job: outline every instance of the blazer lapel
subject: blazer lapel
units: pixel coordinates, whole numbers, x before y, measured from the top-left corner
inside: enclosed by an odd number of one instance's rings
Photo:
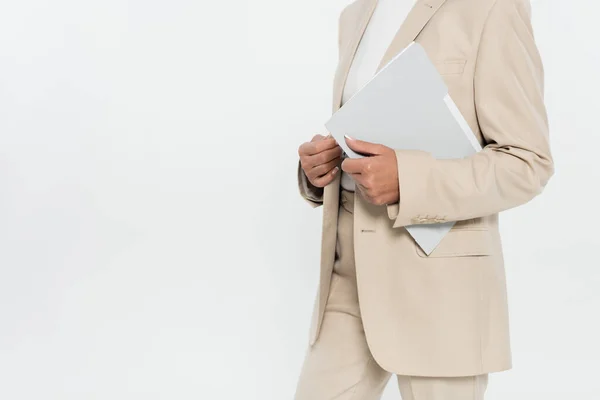
[[[340,58],[337,75],[335,81],[333,96],[333,112],[337,111],[341,104],[343,91],[349,71],[360,41],[377,4],[377,0],[365,0],[365,3],[357,24],[352,36],[345,46],[340,52]]]
[[[389,62],[396,55],[412,42],[419,34],[438,9],[441,7],[446,0],[417,0],[415,4],[407,16],[404,22],[399,28],[387,49],[377,69],[377,72]]]
[[[383,67],[397,54],[415,39],[435,13],[443,4],[447,0],[417,0],[415,4],[399,28],[383,56],[377,68],[377,72]],[[378,0],[365,0],[365,4],[353,35],[346,45],[341,51],[338,72],[335,81],[333,93],[333,112],[335,112],[340,108],[344,88],[352,62],[356,53],[358,46],[363,35],[376,7]]]

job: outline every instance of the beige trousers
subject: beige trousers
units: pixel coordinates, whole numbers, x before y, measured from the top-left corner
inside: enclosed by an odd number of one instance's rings
[[[295,400],[379,400],[392,373],[381,368],[373,358],[367,344],[360,314],[357,290],[353,243],[353,216],[354,194],[342,189],[340,199],[336,255],[330,291],[319,338],[307,351],[296,390]],[[397,376],[398,387],[403,400],[482,400],[487,386],[488,374],[483,375],[460,377],[437,377]]]

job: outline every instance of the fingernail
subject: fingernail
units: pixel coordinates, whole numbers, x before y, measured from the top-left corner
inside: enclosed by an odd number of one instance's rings
[[[354,140],[354,139],[347,135],[344,135],[345,138],[350,140]]]
[[[333,175],[334,173],[334,175],[339,171],[339,167],[336,166],[334,169]]]

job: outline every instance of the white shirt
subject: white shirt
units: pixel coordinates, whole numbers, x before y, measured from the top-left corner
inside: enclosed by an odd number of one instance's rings
[[[414,0],[379,0],[361,39],[348,74],[342,97],[342,104],[363,87],[374,75],[389,45],[414,4]],[[341,185],[345,190],[355,191],[355,184],[350,176],[342,171]]]

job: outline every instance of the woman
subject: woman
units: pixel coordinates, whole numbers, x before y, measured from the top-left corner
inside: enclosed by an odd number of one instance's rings
[[[504,268],[497,213],[527,202],[541,192],[553,173],[546,112],[543,101],[543,68],[531,29],[529,0],[416,0],[357,0],[342,11],[339,23],[339,63],[334,82],[333,108],[334,112],[395,55],[413,40],[422,45],[446,82],[451,96],[484,148],[472,157],[455,160],[437,160],[425,152],[396,149],[347,138],[348,147],[369,157],[342,160],[342,152],[334,139],[318,135],[299,147],[300,162],[298,172],[300,192],[311,206],[324,206],[320,282],[312,319],[310,341],[296,391],[296,400],[378,399],[391,375],[395,373],[403,400],[482,400],[490,373],[512,368]],[[425,254],[402,227],[455,220],[454,227],[430,255]]]

